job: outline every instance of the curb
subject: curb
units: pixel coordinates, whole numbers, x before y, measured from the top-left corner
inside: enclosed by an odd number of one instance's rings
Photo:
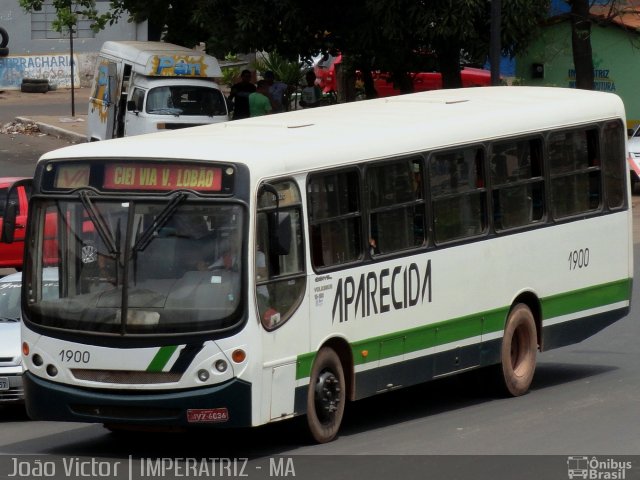
[[[16,117],[16,121],[23,123],[35,123],[41,132],[48,135],[54,136],[61,139],[66,140],[72,143],[84,143],[88,141],[85,135],[60,128],[46,123],[33,120],[27,117]]]

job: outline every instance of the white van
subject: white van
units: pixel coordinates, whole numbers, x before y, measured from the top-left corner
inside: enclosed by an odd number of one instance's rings
[[[230,118],[225,98],[214,79],[223,76],[216,58],[194,50],[164,42],[116,41],[104,42],[98,58],[88,113],[88,141],[94,141],[153,132],[160,130],[182,128],[226,121]]]

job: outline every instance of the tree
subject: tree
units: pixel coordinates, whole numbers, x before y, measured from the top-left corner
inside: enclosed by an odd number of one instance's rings
[[[209,52],[221,58],[229,52],[274,51],[292,61],[329,51],[341,51],[345,60],[343,67],[353,73],[357,69],[365,73],[376,69],[392,72],[402,91],[410,91],[412,83],[407,81],[407,72],[423,70],[425,62],[437,62],[445,87],[460,86],[460,62],[462,58],[484,64],[489,50],[490,0],[349,0],[325,0],[319,9],[317,3],[292,0],[111,0],[109,14],[91,16],[97,29],[119,20],[128,11],[136,21],[148,20],[158,31],[161,27],[164,40],[189,46],[204,40]],[[502,27],[501,38],[504,54],[512,55],[525,48],[548,9],[550,0],[502,0]],[[25,5],[42,4],[42,0],[21,0]],[[74,0],[88,8],[94,0]],[[71,0],[53,0],[64,4]]]
[[[594,86],[593,60],[591,42],[591,22],[589,10],[591,6],[589,0],[566,0],[571,8],[570,19],[571,23],[572,43],[572,51],[576,75],[576,88],[593,90]]]

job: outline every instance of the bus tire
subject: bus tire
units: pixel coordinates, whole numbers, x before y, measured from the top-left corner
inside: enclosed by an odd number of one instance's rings
[[[0,57],[5,57],[9,55],[9,48],[7,47],[0,47]]]
[[[323,347],[318,352],[312,368],[307,399],[307,422],[309,430],[314,440],[318,443],[325,443],[334,439],[340,427],[344,413],[346,395],[344,371],[339,357],[334,350],[328,347]]]
[[[524,304],[517,304],[511,311],[508,317],[502,342],[501,355],[502,386],[505,393],[511,396],[521,396],[528,392],[535,372],[537,352],[537,340],[535,320],[529,307]]]
[[[7,30],[1,27],[0,28],[0,48],[6,48],[8,44],[9,40],[9,36]]]

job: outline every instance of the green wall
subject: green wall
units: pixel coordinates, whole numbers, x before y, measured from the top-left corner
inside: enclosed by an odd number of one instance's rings
[[[628,128],[640,124],[640,34],[626,31],[616,25],[600,26],[593,24],[591,42],[593,54],[595,79],[595,89],[619,94],[625,104]],[[521,84],[539,86],[575,87],[575,73],[572,56],[570,23],[567,21],[544,27],[537,39],[531,45],[527,54],[516,58],[516,81]],[[532,64],[542,64],[544,68],[544,78],[540,79],[532,78]]]

